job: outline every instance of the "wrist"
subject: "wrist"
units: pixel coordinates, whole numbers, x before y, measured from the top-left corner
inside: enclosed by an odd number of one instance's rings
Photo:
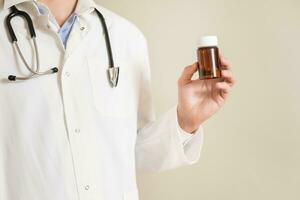
[[[196,132],[200,126],[201,123],[195,123],[191,120],[184,116],[182,110],[181,112],[179,107],[177,107],[177,120],[179,125],[181,129],[188,133],[192,134]]]

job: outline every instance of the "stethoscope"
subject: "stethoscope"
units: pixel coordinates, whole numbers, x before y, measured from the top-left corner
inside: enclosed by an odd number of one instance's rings
[[[37,46],[35,29],[31,18],[26,12],[18,10],[15,5],[11,7],[11,12],[6,19],[6,23],[13,47],[15,48],[25,66],[29,71],[31,75],[25,76],[18,76],[12,75],[8,76],[8,80],[11,81],[23,80],[28,80],[32,78],[50,74],[54,74],[59,71],[57,67],[52,68],[44,72],[40,71],[40,66],[38,46]],[[20,17],[24,18],[28,26],[30,35],[34,45],[34,50],[36,62],[36,67],[31,67],[26,60],[18,44],[18,41],[10,21],[16,16],[20,16]],[[109,64],[107,71],[108,81],[112,87],[117,87],[118,83],[119,75],[119,67],[115,67],[112,52],[110,40],[108,31],[104,16],[95,8],[95,11],[100,19],[104,34]]]

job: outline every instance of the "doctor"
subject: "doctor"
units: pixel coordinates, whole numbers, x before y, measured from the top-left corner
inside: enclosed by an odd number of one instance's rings
[[[43,0],[39,1],[25,0],[2,0],[0,16],[0,182],[0,200],[138,200],[136,180],[136,171],[150,171],[165,170],[197,162],[199,158],[203,137],[202,124],[222,107],[234,83],[234,78],[227,60],[222,59],[224,82],[191,80],[192,76],[197,70],[196,64],[186,67],[178,81],[178,104],[155,121],[150,92],[150,72],[146,40],[139,30],[128,21],[98,5],[92,0]],[[34,44],[30,37],[27,24],[22,17],[12,18],[11,23],[18,42],[18,47],[14,44],[6,22],[7,16],[17,9],[28,13],[34,25],[39,63],[37,63]],[[112,87],[111,81],[118,81],[107,77],[107,69],[111,63],[108,53],[105,29],[96,11],[105,17],[107,30],[109,34],[115,67],[119,67],[119,77],[117,87]],[[38,65],[40,72],[50,72],[43,75],[30,77],[29,65],[35,73]],[[28,80],[8,81],[9,74],[15,77],[27,77]]]

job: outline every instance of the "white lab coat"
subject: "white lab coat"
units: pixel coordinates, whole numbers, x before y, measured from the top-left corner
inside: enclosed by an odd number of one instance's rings
[[[29,73],[13,48],[6,30],[4,21],[9,11],[8,7],[21,1],[4,1],[4,7],[0,13],[0,162],[0,200],[138,200],[136,177],[136,171],[160,171],[198,162],[203,135],[201,127],[193,137],[183,143],[180,135],[181,131],[178,125],[175,106],[155,121],[151,98],[149,62],[146,41],[140,31],[128,21],[101,7],[96,6],[105,16],[109,31],[116,65],[120,67],[120,78],[118,87],[113,89],[109,86],[106,75],[108,61],[101,24],[95,13],[91,13],[94,2],[89,0],[80,0],[77,11],[80,15],[74,26],[65,50],[59,37],[49,24],[48,17],[40,16],[32,3],[23,3],[18,5],[19,9],[28,12],[32,17],[36,31],[42,70],[58,66],[60,73],[53,75],[49,75],[22,82],[10,83],[6,79],[9,74],[22,75]],[[29,63],[35,63],[32,48],[29,42],[29,35],[22,19],[18,18],[13,21],[15,31],[24,54]]]

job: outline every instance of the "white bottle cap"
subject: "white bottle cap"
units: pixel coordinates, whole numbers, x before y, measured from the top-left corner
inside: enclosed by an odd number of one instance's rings
[[[198,47],[211,47],[218,46],[218,40],[217,36],[205,36],[201,38],[198,45],[200,46]]]

